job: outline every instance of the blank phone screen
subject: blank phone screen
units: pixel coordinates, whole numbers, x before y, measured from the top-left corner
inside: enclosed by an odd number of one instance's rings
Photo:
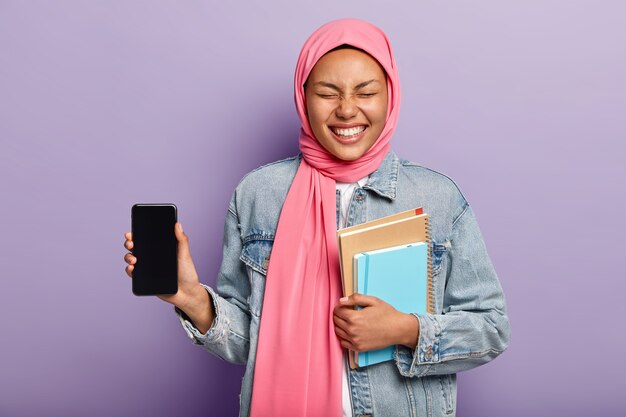
[[[132,234],[133,246],[132,253],[137,259],[133,272],[132,286],[134,295],[146,295],[175,294],[177,290],[177,242],[174,231],[174,227],[177,220],[176,206],[172,204],[137,204],[132,207]]]

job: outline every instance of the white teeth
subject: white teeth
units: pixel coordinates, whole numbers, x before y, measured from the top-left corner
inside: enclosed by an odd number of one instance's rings
[[[357,126],[359,127],[355,127],[346,129],[334,128],[332,129],[335,134],[346,137],[357,135],[365,130],[365,126]]]

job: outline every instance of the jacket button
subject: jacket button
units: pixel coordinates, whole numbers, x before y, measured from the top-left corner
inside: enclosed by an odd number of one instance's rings
[[[429,360],[431,359],[433,355],[432,346],[428,346],[425,353],[425,357],[428,361]]]

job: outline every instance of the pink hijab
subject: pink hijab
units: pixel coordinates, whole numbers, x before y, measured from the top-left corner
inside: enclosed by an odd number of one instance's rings
[[[251,417],[342,416],[341,394],[342,348],[334,330],[332,311],[342,294],[336,232],[336,212],[335,181],[354,182],[378,169],[390,148],[390,140],[396,126],[399,110],[400,94],[397,68],[388,39],[380,29],[369,23],[354,19],[342,19],[327,23],[314,32],[305,43],[298,59],[295,75],[295,104],[302,124],[299,142],[303,158],[282,208],[268,269],[256,359],[251,408]],[[347,162],[336,159],[317,142],[308,121],[303,86],[316,62],[329,51],[344,43],[366,51],[381,64],[387,75],[388,99],[387,121],[376,143],[358,160]]]

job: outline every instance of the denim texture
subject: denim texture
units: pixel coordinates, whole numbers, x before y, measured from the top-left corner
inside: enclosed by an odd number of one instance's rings
[[[456,373],[473,368],[494,359],[507,348],[510,334],[504,296],[498,279],[488,255],[472,209],[454,182],[443,174],[399,158],[391,150],[377,171],[370,175],[367,184],[355,190],[349,207],[347,219],[349,226],[421,206],[429,215],[431,228],[433,280],[435,295],[435,314],[414,314],[419,321],[420,333],[415,351],[403,346],[396,346],[394,360],[350,371],[349,380],[354,416],[410,416],[419,417],[454,416],[456,412]],[[246,365],[240,396],[240,416],[249,416],[257,344],[267,268],[281,208],[300,162],[300,155],[260,167],[246,175],[238,185],[230,202],[225,225],[222,262],[215,289],[205,286],[212,297],[216,314],[212,327],[204,334],[200,333],[183,313],[176,309],[185,330],[193,342],[227,361]]]

